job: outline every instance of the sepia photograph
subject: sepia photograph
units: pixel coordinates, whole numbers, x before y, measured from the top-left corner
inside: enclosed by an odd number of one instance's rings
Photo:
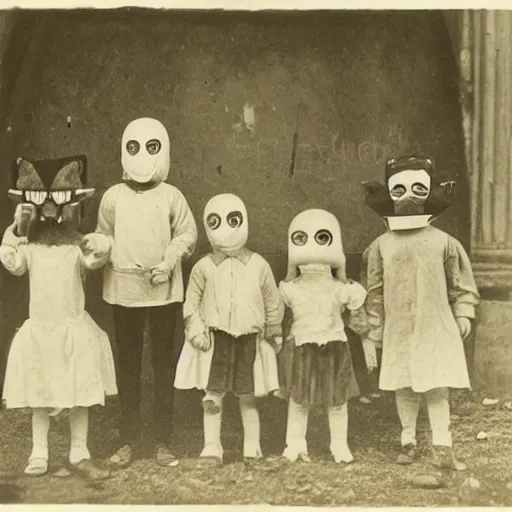
[[[104,6],[12,7],[0,9],[0,508],[11,505],[117,505],[318,507],[512,507],[512,9],[450,8],[280,8]]]

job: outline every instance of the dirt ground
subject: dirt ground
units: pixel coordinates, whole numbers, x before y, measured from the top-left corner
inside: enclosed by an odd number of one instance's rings
[[[159,468],[148,453],[129,468],[118,472],[105,482],[92,485],[74,476],[59,478],[53,474],[65,461],[68,443],[68,425],[65,417],[52,421],[50,440],[51,459],[49,475],[37,478],[24,477],[22,473],[30,448],[30,415],[24,411],[0,411],[0,503],[78,504],[255,504],[327,506],[452,506],[467,505],[490,506],[512,506],[512,439],[511,412],[498,405],[489,407],[481,405],[482,396],[465,394],[452,396],[453,430],[459,456],[468,463],[468,471],[456,474],[436,472],[429,464],[429,432],[427,414],[423,409],[419,425],[420,460],[411,467],[396,466],[393,462],[398,450],[399,428],[393,397],[388,395],[367,406],[355,400],[350,405],[349,442],[357,461],[349,466],[336,465],[330,460],[327,420],[324,412],[312,414],[308,435],[312,463],[283,464],[279,457],[284,444],[286,412],[285,404],[277,398],[262,399],[259,403],[262,421],[262,448],[269,459],[256,468],[245,467],[242,461],[242,433],[237,404],[233,399],[227,402],[223,433],[226,460],[224,467],[215,469],[187,469],[185,462],[174,468]],[[177,393],[175,451],[180,458],[196,457],[202,448],[202,428],[200,398],[196,393]],[[91,411],[90,448],[95,459],[104,460],[115,445],[117,434],[118,410],[116,401]],[[435,490],[415,488],[410,481],[414,475],[438,475],[445,487]],[[478,490],[466,484],[470,476],[480,482]],[[150,416],[146,411],[145,437],[151,432]],[[476,440],[480,430],[488,434],[487,440]]]

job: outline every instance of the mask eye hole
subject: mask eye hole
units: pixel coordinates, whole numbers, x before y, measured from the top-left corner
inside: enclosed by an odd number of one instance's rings
[[[219,215],[215,213],[210,213],[212,214],[209,214],[206,221],[208,226],[211,230],[217,230],[221,223],[221,219]]]
[[[140,149],[140,145],[137,141],[133,140],[127,141],[126,148],[129,154],[133,156],[137,154],[138,153]]]
[[[161,147],[161,145],[160,141],[156,139],[152,139],[146,143],[146,148],[147,152],[151,155],[155,155],[156,154],[160,151]]]
[[[228,225],[233,228],[237,228],[241,226],[243,222],[243,216],[241,212],[239,211],[233,211],[228,214],[226,218]]]
[[[36,191],[30,190],[32,191],[26,191],[24,192],[25,198],[26,201],[34,204],[38,206],[39,206],[44,203],[44,202],[48,196],[48,195],[47,191]]]
[[[403,196],[406,192],[406,188],[402,185],[396,185],[390,192],[391,197],[395,198],[399,198]]]
[[[307,243],[308,239],[308,235],[303,231],[294,231],[296,232],[292,233],[291,238],[292,243],[298,246],[303,246]]]
[[[423,197],[425,197],[429,194],[429,190],[424,184],[420,183],[414,183],[412,186],[412,191],[415,195]]]
[[[325,229],[323,229],[318,231],[315,235],[315,241],[320,245],[331,245],[333,238],[331,232]]]

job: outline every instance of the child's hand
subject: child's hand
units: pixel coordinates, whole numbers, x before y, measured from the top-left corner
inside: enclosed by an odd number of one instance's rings
[[[15,229],[17,225],[16,221],[8,227],[5,232],[2,242],[4,244],[15,248],[22,244],[27,244],[28,240],[26,236],[19,237],[15,233]]]
[[[273,336],[270,343],[272,346],[277,356],[277,354],[281,351],[283,343],[283,338],[280,336]]]
[[[209,337],[206,333],[202,333],[197,335],[189,341],[195,349],[207,352],[211,347],[211,342]]]
[[[459,329],[461,335],[463,339],[467,338],[471,332],[471,322],[469,318],[463,317],[457,317],[456,319]]]
[[[362,341],[364,354],[367,367],[369,372],[373,371],[377,368],[378,364],[377,359],[377,355],[375,343],[371,340],[367,339],[363,339]]]
[[[150,269],[151,275],[151,281],[153,285],[157,285],[162,284],[170,280],[170,268],[166,262],[162,262],[159,264],[154,266]]]
[[[81,251],[86,255],[87,255],[96,251],[96,245],[94,238],[89,236],[90,235],[85,235],[82,240],[80,246]]]

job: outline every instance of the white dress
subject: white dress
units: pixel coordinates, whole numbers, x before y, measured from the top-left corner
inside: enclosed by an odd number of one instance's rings
[[[363,263],[367,266],[367,311],[373,320],[369,338],[381,343],[383,347],[380,380],[380,389],[391,391],[409,387],[419,394],[438,387],[469,388],[470,384],[463,343],[456,321],[457,317],[474,318],[479,296],[472,272],[470,260],[461,244],[448,234],[432,226],[417,230],[388,232],[380,236],[367,250]]]
[[[108,337],[84,309],[85,301],[83,282],[84,268],[97,268],[98,262],[93,263],[84,257],[79,247],[75,245],[49,246],[26,244],[15,248],[3,244],[0,250],[0,259],[8,271],[15,275],[29,274],[30,292],[29,317],[15,334],[8,357],[3,396],[8,408],[38,407],[67,408],[78,406],[104,405],[106,395],[117,395],[113,355]]]

